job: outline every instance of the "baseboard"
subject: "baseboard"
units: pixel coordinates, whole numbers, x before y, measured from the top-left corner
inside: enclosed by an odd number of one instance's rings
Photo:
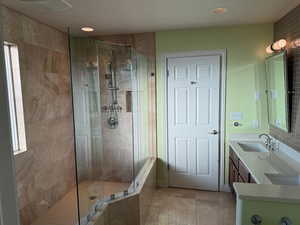
[[[231,190],[229,184],[223,184],[225,185],[221,185],[220,190],[220,192],[231,192]],[[158,188],[167,188],[170,186],[167,184],[158,182],[157,185]]]
[[[160,188],[167,188],[170,187],[166,184],[159,184],[158,182],[157,187]]]

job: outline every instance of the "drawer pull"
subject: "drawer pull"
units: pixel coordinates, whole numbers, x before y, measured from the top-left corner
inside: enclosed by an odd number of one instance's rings
[[[262,222],[262,218],[258,215],[253,215],[251,218],[251,220],[252,224],[256,225],[260,225]]]
[[[281,218],[280,225],[292,225],[292,223],[290,219],[286,217],[282,217],[284,218]]]

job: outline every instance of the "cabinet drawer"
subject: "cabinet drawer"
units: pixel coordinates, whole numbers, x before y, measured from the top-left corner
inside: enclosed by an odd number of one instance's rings
[[[230,148],[229,154],[230,158],[237,169],[239,168],[239,159],[235,152]]]
[[[239,161],[239,174],[243,179],[244,181],[248,183],[250,181],[249,177],[250,173],[249,172],[245,165],[244,165],[242,161]]]

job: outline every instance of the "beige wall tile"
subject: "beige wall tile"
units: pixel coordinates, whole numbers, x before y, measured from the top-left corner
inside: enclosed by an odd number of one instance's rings
[[[41,216],[68,192],[75,186],[75,169],[73,135],[72,112],[69,68],[68,47],[68,35],[7,8],[3,6],[4,36],[6,41],[17,44],[19,49],[20,62],[25,120],[25,125],[28,151],[16,156],[17,185],[21,216],[22,225],[28,225]]]

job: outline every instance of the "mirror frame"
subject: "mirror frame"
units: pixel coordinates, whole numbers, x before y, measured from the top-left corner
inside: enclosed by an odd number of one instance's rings
[[[268,123],[270,127],[270,128],[277,129],[281,130],[281,131],[289,133],[291,130],[291,126],[290,111],[291,113],[290,106],[290,90],[288,71],[288,63],[287,50],[285,50],[278,53],[272,54],[271,56],[267,57],[265,61],[266,69],[266,87],[267,101],[268,119]],[[281,56],[279,55],[283,55],[284,63],[284,72],[285,90],[285,96],[286,104],[285,108],[286,114],[286,129],[279,127],[276,126],[270,123],[270,115],[269,110],[270,112],[269,105],[269,90],[268,77],[267,64],[267,60],[271,60],[269,59],[274,58]]]

